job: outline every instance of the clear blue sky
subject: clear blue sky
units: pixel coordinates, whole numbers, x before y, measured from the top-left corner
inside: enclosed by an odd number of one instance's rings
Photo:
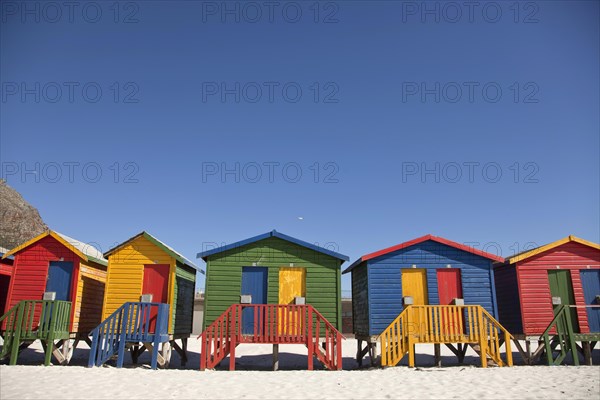
[[[209,243],[229,243],[274,229],[304,240],[328,246],[352,258],[429,233],[488,249],[505,257],[533,242],[541,245],[571,234],[600,242],[599,3],[595,1],[491,2],[483,2],[472,10],[436,3],[380,1],[320,2],[317,16],[314,1],[282,2],[271,10],[228,1],[232,14],[222,13],[222,2],[148,1],[120,2],[117,15],[112,0],[53,9],[42,2],[2,2],[1,51],[0,153],[3,177],[38,209],[51,228],[105,249],[145,229],[192,259]],[[239,164],[239,183],[234,173],[221,175],[223,167],[234,171]],[[343,277],[344,290],[349,288],[348,276]]]

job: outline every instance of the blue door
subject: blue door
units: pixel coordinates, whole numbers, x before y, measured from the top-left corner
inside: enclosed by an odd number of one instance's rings
[[[46,287],[46,292],[56,292],[56,300],[61,300],[70,301],[71,287],[71,281],[73,270],[73,262],[57,261],[52,261],[49,265]]]
[[[252,298],[252,304],[267,304],[267,289],[268,269],[265,267],[242,267],[242,274],[241,295],[250,295]],[[261,323],[265,317],[257,312],[256,316],[259,320],[255,321],[255,311],[253,307],[248,307],[243,310],[242,315],[242,334],[253,334],[255,327],[260,327]]]
[[[600,296],[600,270],[581,270],[581,278],[586,306],[587,305],[591,305],[600,306],[600,302],[596,296]],[[588,321],[590,332],[600,332],[600,307],[587,309]]]

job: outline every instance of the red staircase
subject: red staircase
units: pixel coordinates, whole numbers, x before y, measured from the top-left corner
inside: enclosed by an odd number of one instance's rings
[[[235,370],[235,348],[241,343],[272,344],[305,344],[308,349],[308,369],[313,370],[313,357],[317,358],[325,367],[331,370],[342,370],[342,343],[343,335],[311,305],[246,304],[235,304],[230,307],[206,329],[199,337],[202,341],[200,370],[211,369],[218,365],[225,357],[230,356],[230,370]],[[242,317],[243,313],[247,317],[253,316],[253,323],[250,327],[243,325]]]

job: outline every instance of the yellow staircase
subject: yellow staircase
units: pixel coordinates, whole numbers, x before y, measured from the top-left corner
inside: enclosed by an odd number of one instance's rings
[[[408,352],[408,365],[413,368],[415,364],[414,344],[450,344],[455,343],[469,345],[477,351],[481,358],[481,366],[485,368],[489,364],[500,366],[513,366],[511,347],[512,335],[481,306],[477,305],[409,305],[402,312],[379,336],[381,343],[381,366],[396,366]],[[505,357],[503,360],[500,347],[505,344]]]

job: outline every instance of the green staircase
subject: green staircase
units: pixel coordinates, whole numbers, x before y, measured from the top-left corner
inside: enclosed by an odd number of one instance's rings
[[[569,354],[571,354],[574,364],[579,366],[579,361],[577,345],[577,336],[582,336],[574,332],[573,325],[570,313],[573,312],[568,305],[561,305],[556,313],[554,318],[543,333],[542,338],[544,342],[546,359],[548,365],[560,365]]]
[[[45,366],[49,365],[53,354],[59,359],[59,363],[64,364],[66,358],[55,352],[56,340],[61,342],[68,341],[70,337],[69,328],[71,309],[71,302],[63,301],[29,300],[22,300],[5,314],[0,317],[0,336],[3,340],[3,344],[0,350],[0,362],[9,359],[9,365],[15,365],[20,352],[36,340],[40,340],[45,349]]]

